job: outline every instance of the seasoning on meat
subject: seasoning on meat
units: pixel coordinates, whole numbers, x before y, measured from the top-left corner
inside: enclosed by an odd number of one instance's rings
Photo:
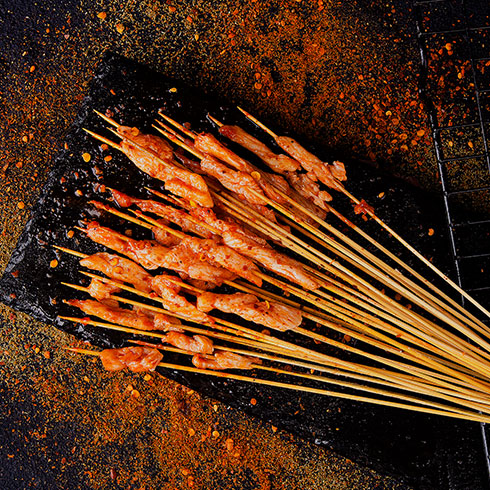
[[[139,133],[135,135],[130,128],[119,126],[118,131],[122,138],[121,149],[138,168],[152,177],[163,181],[167,190],[177,195],[206,207],[213,207],[213,202],[207,186],[202,176],[176,165],[171,148],[165,140],[156,136]],[[131,143],[130,139],[140,146],[136,146]],[[141,146],[149,151],[142,150]]]
[[[201,369],[221,370],[228,369],[242,369],[246,370],[253,369],[255,364],[262,364],[262,362],[259,358],[241,355],[227,351],[223,351],[217,350],[213,357],[205,357],[199,354],[194,355],[191,362],[197,367]]]
[[[219,133],[252,152],[258,156],[274,171],[282,174],[286,172],[294,172],[300,169],[300,164],[295,160],[284,154],[276,154],[272,151],[262,142],[248,133],[238,126],[224,125],[219,128]]]
[[[78,308],[88,315],[92,315],[112,323],[146,331],[159,330],[165,330],[165,328],[161,328],[163,325],[161,318],[160,322],[157,326],[152,318],[140,311],[136,311],[123,308],[110,306],[101,302],[92,300],[77,300],[73,299],[66,302],[71,305]],[[170,323],[167,316],[165,324]]]
[[[161,361],[163,357],[162,353],[155,349],[147,347],[134,346],[117,349],[109,349],[103,350],[100,354],[100,358],[105,369],[109,371],[116,371],[121,370],[127,367],[131,371],[136,372],[153,371]]]
[[[298,309],[275,302],[264,301],[260,301],[255,295],[243,293],[225,294],[216,294],[211,292],[207,292],[200,295],[197,299],[197,309],[207,312],[215,308],[226,313],[232,313],[240,316],[244,319],[264,326],[282,331],[293,330],[302,323],[302,314]]]
[[[212,340],[205,336],[199,335],[195,335],[191,337],[182,333],[173,331],[166,334],[162,341],[180,349],[201,354],[212,354],[214,350],[214,346]]]
[[[151,292],[151,275],[140,266],[131,260],[120,256],[103,252],[99,252],[81,260],[80,264],[84,267],[94,270],[100,271],[110,278],[131,284],[140,291],[147,293]]]
[[[229,232],[225,232],[222,236],[224,243],[230,247],[240,252],[241,254],[249,257],[266,268],[284,277],[308,290],[318,289],[321,285],[311,277],[303,268],[302,264],[287,256],[270,248],[265,247],[239,233]]]

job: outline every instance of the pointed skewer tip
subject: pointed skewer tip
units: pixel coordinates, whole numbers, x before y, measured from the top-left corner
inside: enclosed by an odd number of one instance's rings
[[[93,109],[96,114],[104,120],[110,124],[118,128],[121,126],[121,125],[111,118],[100,112],[95,109]]]

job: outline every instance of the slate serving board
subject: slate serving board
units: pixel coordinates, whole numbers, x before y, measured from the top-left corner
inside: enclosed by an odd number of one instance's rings
[[[84,220],[97,219],[121,230],[129,227],[119,220],[102,215],[86,203],[92,198],[101,200],[108,195],[100,193],[100,185],[104,184],[131,194],[146,195],[142,191],[144,185],[154,184],[121,154],[101,149],[82,129],[86,127],[105,134],[104,125],[91,109],[111,110],[118,122],[149,131],[159,108],[178,120],[191,122],[193,128],[202,130],[213,128],[205,116],[209,112],[225,122],[238,122],[253,132],[231,103],[215,100],[147,68],[114,54],[107,54],[101,63],[77,118],[67,137],[65,147],[54,160],[52,172],[0,281],[0,299],[7,304],[101,347],[120,347],[128,337],[87,326],[74,325],[58,320],[56,315],[76,313],[61,302],[63,298],[84,296],[61,286],[60,281],[82,284],[76,258],[57,252],[50,244],[57,244],[88,253],[102,250],[78,232],[70,239],[66,233]],[[481,447],[480,425],[342,400],[163,370],[164,375],[200,392],[269,422],[304,439],[326,447],[383,473],[397,476],[416,488],[486,489],[487,480]],[[427,239],[428,227],[444,230],[443,211],[438,199],[372,168],[347,161],[349,190],[375,204],[378,214],[428,257],[432,257],[444,270],[450,270],[450,256],[446,237],[442,235]],[[381,240],[383,235],[371,224],[362,224]],[[351,216],[351,206],[341,202],[339,206]],[[87,163],[81,157],[83,152],[91,153],[91,161]],[[49,263],[56,258],[60,264],[53,270]],[[326,157],[324,148],[315,147],[317,153]],[[383,201],[376,198],[381,192],[386,192]],[[110,154],[114,157],[106,163],[103,157]],[[134,226],[134,237],[143,236]],[[255,406],[250,405],[250,398],[258,400]]]

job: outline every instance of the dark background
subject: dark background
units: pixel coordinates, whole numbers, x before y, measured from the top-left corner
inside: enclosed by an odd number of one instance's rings
[[[0,255],[2,271],[51,167],[51,157],[59,150],[103,53],[110,49],[231,102],[237,102],[304,138],[328,146],[334,156],[345,157],[361,166],[377,166],[429,190],[438,190],[438,179],[425,112],[417,93],[418,56],[412,13],[406,4],[373,2],[370,6],[337,2],[251,2],[144,2],[60,2],[0,4],[0,95],[2,99],[2,131]],[[149,379],[123,374],[107,375],[89,360],[74,358],[59,348],[72,340],[52,327],[39,324],[2,306],[0,385],[4,433],[2,440],[0,480],[3,488],[205,488],[407,488],[400,478],[383,477],[331,452],[304,442],[194,393],[170,381],[153,376]],[[442,219],[433,239],[441,238],[445,232]],[[449,481],[454,467],[442,469]]]

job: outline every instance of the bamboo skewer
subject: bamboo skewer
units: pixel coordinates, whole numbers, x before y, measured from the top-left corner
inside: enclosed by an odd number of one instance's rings
[[[75,287],[76,289],[83,290],[87,291],[87,289],[79,286],[71,285],[69,286],[71,287]],[[148,306],[147,305],[143,305],[133,302],[129,301],[130,304],[134,304],[148,308]],[[89,273],[85,273],[88,275],[92,277],[96,277],[100,279],[105,279],[103,278],[98,277],[100,276],[93,275]],[[64,249],[61,247],[56,247],[58,248],[65,251],[69,249]],[[124,301],[122,298],[114,297],[114,299],[118,299]],[[76,255],[78,256],[82,255],[82,256],[86,254],[81,254],[77,253]],[[159,311],[158,309],[155,310]],[[158,334],[155,335],[158,336]]]
[[[405,365],[402,363],[388,360],[366,353],[365,352],[332,340],[318,334],[302,329],[297,329],[298,332],[302,334],[330,344],[348,351],[361,355],[388,365],[397,369],[411,369],[419,374],[417,375],[425,379],[430,379],[433,373],[411,366]],[[111,280],[91,273],[83,272],[83,274],[109,284],[116,285],[126,290],[145,297],[158,301],[159,299],[130,287],[123,285],[116,281]],[[490,386],[485,387],[481,381],[476,380],[461,373],[456,374],[462,379],[468,381],[472,384],[488,390]],[[113,296],[114,299],[131,304],[139,306],[145,305]],[[242,332],[244,328],[235,324],[231,324],[227,322],[224,324]],[[274,344],[278,342],[278,338],[273,338],[269,336],[265,336],[269,343]],[[212,318],[217,323],[222,323],[218,318]],[[76,288],[81,290],[86,289],[79,286]],[[246,333],[250,333],[249,329],[245,329]],[[307,350],[313,352],[315,356],[318,352]],[[393,353],[400,355],[396,350]],[[450,369],[442,369],[447,372]],[[158,311],[158,309],[153,308],[154,311]],[[282,347],[285,342],[281,342]],[[175,314],[172,315],[179,317]]]
[[[330,309],[329,313],[338,316],[339,314],[344,315],[343,325],[348,324],[350,328],[356,328],[361,329],[356,333],[349,329],[345,329],[343,326],[345,332],[353,333],[358,336],[357,338],[363,339],[366,337],[362,334],[357,333],[361,331],[365,331],[366,328],[364,324],[358,322],[354,319],[345,317],[348,311],[355,314],[361,314],[357,307],[355,310],[351,305],[346,308],[343,306],[339,307],[339,306],[334,307],[330,306],[334,310]],[[473,358],[470,362],[473,369],[476,369],[475,375],[480,377],[480,381],[473,379],[472,378],[471,383],[476,383],[480,388],[475,388],[474,384],[471,388],[484,390],[482,383],[481,375],[487,376],[488,376],[489,372],[487,369],[483,369],[482,363],[478,359],[473,356],[477,355],[479,357],[482,355],[480,350],[476,351],[472,351],[467,353]],[[397,313],[400,313],[400,310],[403,311],[398,304],[390,304],[390,301],[385,298],[381,296],[379,290],[375,295],[376,298],[371,300],[370,308],[373,308],[374,311],[381,312],[380,307],[384,307],[385,305],[389,305],[389,311],[390,311],[389,315],[394,315]],[[423,297],[422,299],[418,298],[415,294],[415,296],[419,302],[421,301],[424,305],[429,304],[433,309],[431,313],[439,311],[438,306],[442,308],[447,307],[443,302],[438,303],[432,300],[432,294],[428,293],[421,289],[419,290],[423,292],[418,291]],[[373,292],[369,287],[364,284],[362,280],[358,282],[354,281],[355,287],[359,289],[359,290],[354,289],[350,288],[351,291],[355,292],[357,296],[361,295],[363,296]],[[398,272],[399,278],[388,278],[388,280],[393,281],[395,285],[396,283],[398,288],[406,289],[410,286],[410,282],[399,273]],[[328,316],[315,312],[316,314],[306,312],[306,317],[308,314],[310,319],[321,320],[325,325],[329,326],[332,322],[327,320]],[[410,320],[411,322],[415,322],[418,326],[424,319],[418,317],[411,312],[403,312],[403,317],[406,321]],[[151,223],[143,213],[133,211],[138,217],[143,219],[144,221],[132,219],[133,222],[137,224],[145,223],[147,229],[154,228],[146,223]],[[330,305],[334,302],[333,298],[322,291],[317,295],[321,297],[323,302],[320,304],[324,307],[330,303]],[[338,254],[343,258],[349,257],[351,261],[352,260],[356,260],[355,255],[351,256],[352,252],[350,252],[345,248],[340,249],[336,248],[336,253]],[[304,291],[279,281],[276,285],[278,287],[284,287],[284,284],[289,287],[288,291],[292,294],[299,293],[300,291],[305,295]],[[458,314],[457,318],[452,317],[440,312],[438,313],[445,317],[444,321],[450,321],[450,322],[459,320],[463,322],[463,318],[466,319],[465,315]],[[361,262],[361,267],[365,267],[364,272],[369,271],[371,275],[380,272],[374,272],[378,269],[373,268],[373,265],[368,264],[366,261]],[[184,144],[177,135],[179,133],[174,133],[170,139],[178,144],[183,147],[187,149]],[[340,294],[347,295],[351,294],[349,297],[349,301],[354,302],[353,298],[354,294],[349,293],[339,287],[336,292],[336,294]],[[433,356],[429,356],[428,359],[432,359],[430,361],[424,360],[430,363],[435,362],[440,368],[439,361],[446,364],[448,363],[447,359],[443,359],[439,360],[434,359]],[[353,274],[347,268],[344,273],[343,279],[347,281],[348,283],[352,283],[351,278],[348,274]],[[285,243],[286,237],[282,236],[280,231],[276,230],[275,235],[278,239],[280,243]],[[267,231],[270,231],[270,223],[267,223],[262,217],[261,223],[261,227]],[[386,273],[385,264],[381,262],[377,262],[373,261],[377,268],[379,265]],[[278,205],[274,205],[274,201],[268,202],[272,207],[280,212],[283,212]],[[362,316],[363,323],[367,319],[370,321],[375,321],[374,318],[369,315]],[[194,138],[195,134],[193,132],[186,130],[188,131],[183,133],[190,138]],[[178,236],[177,234],[180,233],[182,237],[186,235],[176,231],[171,228],[165,227],[169,229],[166,231],[173,232]],[[199,158],[203,156],[200,153],[193,149],[192,149],[191,153],[192,153]],[[368,330],[367,332],[370,336],[374,334],[375,336],[379,336],[379,333]],[[173,203],[182,204],[182,199],[173,199]],[[168,133],[171,128],[165,127],[165,131],[160,131],[168,137],[166,133]],[[113,125],[119,128],[119,125],[112,120],[108,121]],[[112,144],[113,148],[120,149],[121,147],[116,144]],[[119,213],[119,216],[127,219],[125,213]],[[302,247],[304,243],[296,243],[296,247]],[[324,337],[317,334],[315,334],[318,341],[319,339]],[[314,299],[313,305],[318,306],[318,301]],[[373,345],[372,339],[365,340],[372,345]],[[335,241],[331,246],[338,247],[338,245]],[[470,317],[470,322],[476,323],[476,319],[471,319]],[[335,266],[337,266],[338,262],[330,260],[331,263],[335,263]],[[99,136],[94,133],[90,132],[91,135],[96,137]],[[408,347],[403,344],[399,344],[405,349]],[[369,304],[368,302],[363,303],[363,307]],[[308,332],[308,336],[312,337],[311,336],[311,332],[307,331],[304,332]],[[286,213],[282,213],[287,216],[292,216]],[[195,288],[194,291],[195,293],[199,293]],[[165,118],[170,122],[172,122],[172,120]],[[427,379],[426,382],[433,382]],[[337,284],[339,285],[341,284],[337,280]],[[381,328],[381,323],[377,325]],[[303,333],[300,328],[299,333]],[[356,266],[359,267],[359,264],[356,263]],[[465,313],[466,315],[466,310],[462,309]],[[446,337],[440,337],[442,338],[449,339]],[[183,127],[179,127],[181,131]],[[131,139],[127,139],[132,143]],[[180,140],[180,144],[176,142]],[[361,316],[357,319],[361,320]],[[153,224],[154,226],[158,226],[154,223]],[[376,344],[379,345],[386,345],[384,344]],[[201,226],[202,224],[200,221],[199,223]],[[457,339],[460,341],[459,336]],[[275,227],[277,225],[271,225]],[[365,287],[359,287],[360,285]],[[480,376],[478,373],[482,373]],[[215,327],[213,324],[212,328]],[[108,140],[103,142],[106,142],[110,140]],[[419,351],[413,350],[415,352]],[[313,252],[309,252],[312,253],[315,255]],[[284,298],[281,299],[284,301]],[[394,316],[391,318],[394,319]],[[325,358],[322,359],[325,361]],[[159,122],[163,126],[163,124]],[[313,231],[317,229],[313,229]],[[344,254],[342,257],[342,253]],[[320,353],[316,353],[317,355]],[[307,227],[304,228],[308,229]],[[461,361],[460,359],[457,360]],[[304,230],[301,231],[304,232]]]
[[[458,285],[448,277],[398,234],[388,225],[383,221],[372,211],[368,208],[366,211],[369,216],[374,220],[392,236],[428,267],[447,283],[466,299],[469,301],[488,317],[490,317],[490,312],[465,291]],[[239,110],[249,119],[265,131],[276,140],[279,135],[276,134],[255,118],[238,106]],[[361,203],[361,201],[351,194],[344,186],[340,186],[339,190],[343,193],[353,202],[357,205]]]
[[[490,422],[490,416],[486,416],[463,410],[456,412],[451,411],[418,406],[394,402],[373,398],[365,397],[316,388],[257,378],[225,372],[206,370],[193,367],[161,362],[158,367],[175,370],[201,374],[222,378],[231,379],[276,387],[341,398],[397,408],[407,409],[425,413],[434,414],[480,422]],[[69,351],[89,355],[100,356],[99,352],[84,349],[70,348],[65,348]]]
[[[333,309],[330,307],[323,305],[323,308],[330,313],[334,312],[336,316],[343,320],[348,322],[348,324],[357,326],[360,331],[365,333],[359,334],[348,329],[342,327],[337,324],[317,316],[305,315],[306,317],[324,325],[345,334],[350,335],[357,339],[366,341],[365,332],[371,332],[371,343],[389,352],[395,352],[400,355],[400,352],[403,352],[403,345],[398,343],[387,337],[372,330],[344,315],[339,310],[339,308]],[[174,234],[180,238],[184,238],[186,235],[159,223],[138,211],[134,211],[136,215],[146,220],[150,223],[167,231]],[[406,348],[408,351],[407,355],[413,360],[412,353],[417,352],[417,357],[422,356],[423,359],[427,357],[410,348]],[[375,340],[375,338],[380,338],[396,346],[394,350],[385,343],[381,343]],[[420,345],[420,341],[415,337],[405,335],[405,340],[412,340]],[[267,276],[263,275],[261,278],[271,283],[271,279]],[[127,216],[123,213],[115,212],[114,214],[122,217]],[[286,288],[286,284],[281,283],[279,287]],[[424,344],[425,348],[431,348],[430,344]],[[395,329],[395,335],[399,334],[400,330]],[[272,284],[279,285],[276,281],[272,281]],[[387,324],[382,324],[381,327],[386,328]],[[106,210],[111,212],[111,208],[107,207]]]
[[[322,225],[326,227],[346,242],[348,240],[350,245],[359,250],[358,245],[354,242],[346,237],[342,234],[312,213],[297,203],[288,196],[276,188],[276,191],[291,204],[307,214],[310,218],[314,219]],[[201,153],[190,147],[184,142],[182,140],[171,137],[164,131],[159,131],[180,146],[200,158],[204,157]],[[460,324],[459,329],[465,330],[465,335],[467,335],[475,341],[481,346],[487,349],[490,349],[490,345]],[[291,216],[289,212],[285,212],[284,208],[273,201],[269,199],[266,199],[271,206],[290,217]],[[183,126],[166,116],[165,119],[181,130],[186,130]],[[335,246],[337,253],[339,253],[338,244],[331,241],[330,237],[323,235],[322,238]],[[482,333],[488,334],[489,332],[484,325],[475,327]],[[388,266],[370,253],[370,258],[383,266]],[[384,283],[392,288],[394,283],[388,278],[388,283],[386,283],[387,278],[384,275]],[[427,307],[431,308],[432,313],[437,312],[441,313],[441,310],[430,305]],[[413,301],[415,297],[411,294],[410,290],[404,287],[405,295],[408,293]],[[315,233],[315,229],[309,226],[305,223],[301,224]],[[216,124],[222,124],[218,121],[208,115]],[[263,199],[262,195],[260,196],[252,190],[252,193],[256,194],[258,198]],[[349,253],[346,249],[342,247],[343,254]],[[188,133],[188,137],[194,137],[194,133]],[[364,255],[369,252],[363,250]],[[390,269],[392,273],[397,271]],[[369,271],[373,272],[372,267]],[[365,261],[361,262],[366,265]],[[356,260],[360,260],[358,256]],[[451,318],[448,319],[451,323]],[[346,258],[345,254],[343,257]]]

